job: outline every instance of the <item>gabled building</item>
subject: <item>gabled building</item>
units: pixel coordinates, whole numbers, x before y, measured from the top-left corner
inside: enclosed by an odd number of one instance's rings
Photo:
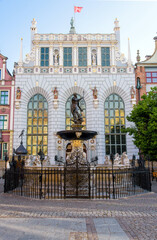
[[[104,163],[105,155],[127,152],[130,159],[136,151],[131,137],[123,133],[123,128],[130,126],[126,119],[136,101],[135,96],[135,77],[134,68],[131,61],[130,48],[128,43],[128,60],[120,50],[120,32],[119,21],[116,19],[114,23],[114,31],[110,34],[80,34],[76,33],[74,23],[72,18],[70,30],[68,34],[55,34],[37,33],[37,22],[33,19],[31,27],[31,50],[23,61],[22,46],[23,40],[21,39],[20,59],[15,65],[16,83],[15,116],[14,127],[15,131],[14,138],[14,148],[16,149],[19,143],[18,138],[20,131],[24,129],[26,134],[23,140],[26,147],[30,155],[37,155],[40,149],[50,157],[51,163],[54,163],[54,159],[56,155],[64,159],[71,151],[73,147],[68,141],[63,141],[57,137],[55,132],[66,129],[71,129],[72,117],[70,109],[71,98],[75,92],[78,98],[83,97],[80,103],[82,109],[84,129],[93,130],[98,132],[97,137],[84,143],[84,152],[90,162],[93,157],[98,156],[98,163]],[[74,142],[74,145],[79,144]]]
[[[135,72],[136,80],[136,86],[137,92],[136,90],[136,95],[137,103],[140,99],[141,101],[141,97],[143,94],[147,94],[151,89],[151,87],[153,87],[157,86],[157,37],[154,37],[155,43],[155,49],[153,54],[152,55],[148,55],[146,56],[146,60],[142,61],[140,61],[139,50],[137,53],[137,63],[135,64],[136,68]]]
[[[6,57],[1,54],[0,55],[0,160],[4,160],[6,154],[9,156],[11,156],[13,152],[13,131],[14,121],[13,123],[14,117],[14,93],[15,89],[14,82],[15,84],[14,78],[9,72],[7,69],[7,57]]]

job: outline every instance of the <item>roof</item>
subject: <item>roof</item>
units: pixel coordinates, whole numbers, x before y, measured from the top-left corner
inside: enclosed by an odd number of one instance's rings
[[[8,58],[0,53],[0,57],[3,59],[7,60]]]
[[[137,63],[137,64],[148,65],[157,65],[157,37],[154,37],[155,43],[155,50],[152,56],[149,56],[151,57],[143,61]]]

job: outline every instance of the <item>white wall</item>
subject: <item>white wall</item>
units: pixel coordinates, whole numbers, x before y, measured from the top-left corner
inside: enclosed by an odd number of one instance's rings
[[[14,148],[18,148],[20,141],[18,137],[22,129],[25,129],[24,146],[26,147],[27,119],[27,105],[29,101],[32,96],[38,93],[42,94],[48,101],[48,154],[53,164],[54,157],[57,153],[56,144],[56,139],[55,132],[65,129],[65,104],[68,98],[75,92],[83,96],[83,90],[85,94],[84,97],[86,104],[86,108],[87,130],[94,130],[98,132],[97,140],[99,147],[97,152],[98,152],[99,163],[103,163],[105,155],[105,146],[104,123],[104,104],[105,100],[110,94],[115,93],[119,95],[123,100],[125,104],[125,117],[129,114],[132,108],[130,93],[131,86],[135,85],[135,74],[126,74],[81,74],[77,75],[69,74],[58,75],[44,74],[26,74],[16,75],[16,88],[20,87],[22,91],[21,98],[21,105],[20,109],[15,109],[15,115],[14,128],[15,132],[14,137]],[[132,138],[129,136],[127,136],[127,152],[130,159],[135,152],[136,152],[135,147],[132,142]],[[58,109],[54,109],[53,104],[53,97],[52,88],[57,87],[59,94],[58,99],[59,103]],[[93,97],[91,88],[95,88],[93,87],[96,86],[98,91],[98,97],[99,103],[98,108],[95,109],[93,105]],[[116,86],[113,86],[113,81],[116,80]],[[74,86],[75,79],[77,82],[77,86]],[[36,87],[36,80],[38,80],[38,87]],[[128,128],[129,124],[126,120],[126,125]]]

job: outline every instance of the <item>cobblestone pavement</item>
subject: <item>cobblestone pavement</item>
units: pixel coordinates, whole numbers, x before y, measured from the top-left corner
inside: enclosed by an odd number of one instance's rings
[[[5,194],[2,191],[4,187],[0,183],[0,240],[6,239],[9,240],[26,240],[42,239],[63,240],[61,239],[70,240],[126,240],[130,239],[135,240],[157,240],[157,193],[152,192],[115,200],[68,200],[70,199],[62,200],[39,200]],[[153,189],[157,189],[155,181]]]

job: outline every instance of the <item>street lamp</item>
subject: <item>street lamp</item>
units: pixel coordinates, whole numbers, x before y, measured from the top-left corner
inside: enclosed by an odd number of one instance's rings
[[[41,174],[39,178],[40,186],[40,200],[42,197],[42,193],[43,195],[42,190],[42,176],[43,172],[42,174],[43,170],[43,161],[45,157],[44,153],[42,151],[40,147],[40,151],[38,153],[39,157],[40,155],[41,169]]]

